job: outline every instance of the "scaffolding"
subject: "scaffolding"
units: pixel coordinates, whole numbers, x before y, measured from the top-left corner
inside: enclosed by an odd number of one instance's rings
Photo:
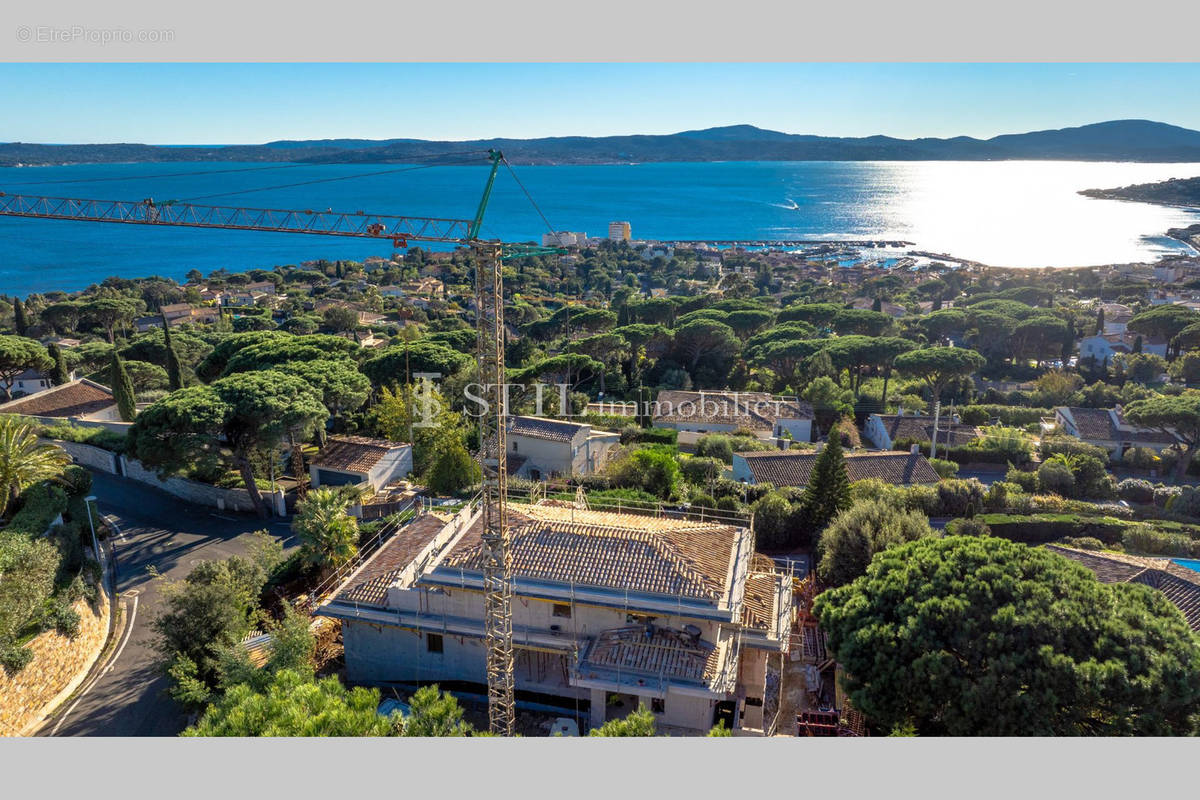
[[[482,396],[490,402],[479,419],[482,522],[481,539],[485,557],[482,573],[485,602],[484,619],[490,732],[509,737],[514,734],[515,714],[511,605],[511,560],[508,546],[506,428],[504,349],[503,292],[500,244],[482,243],[476,246],[476,276],[477,353]]]

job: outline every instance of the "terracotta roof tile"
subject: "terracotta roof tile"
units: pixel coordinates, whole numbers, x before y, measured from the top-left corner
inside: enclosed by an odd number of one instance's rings
[[[582,585],[681,596],[716,602],[724,595],[734,546],[739,534],[737,527],[708,524],[678,524],[655,530],[641,527],[641,517],[637,518],[638,527],[620,527],[588,521],[581,511],[579,522],[560,519],[539,519],[510,511],[510,551],[514,576]],[[482,570],[484,557],[480,536],[482,524],[478,519],[441,563],[450,569]],[[545,517],[543,507],[528,507],[532,513]],[[554,509],[561,517],[567,509]],[[628,519],[627,515],[603,515]]]
[[[878,415],[892,443],[902,440],[911,440],[915,442],[928,442],[932,440],[933,418],[929,416],[907,415]],[[951,423],[943,418],[939,422],[938,443],[956,446],[966,445],[980,437],[980,430],[975,426]]]
[[[42,417],[78,417],[96,413],[113,406],[115,402],[109,389],[86,379],[80,379],[45,391],[29,397],[23,398],[0,405],[0,413]]]
[[[853,482],[869,478],[879,478],[889,483],[902,485],[936,483],[940,478],[927,459],[919,454],[888,452],[846,453],[845,460],[849,480]],[[783,451],[779,452],[750,452],[736,454],[745,459],[755,483],[769,483],[779,486],[806,487],[818,452]]]
[[[343,584],[335,598],[338,600],[382,607],[386,605],[387,589],[401,573],[447,524],[446,520],[432,514],[424,514],[396,533]]]
[[[365,473],[376,466],[385,455],[392,450],[406,445],[391,441],[358,436],[330,436],[321,452],[313,461],[313,465],[330,469]]]
[[[515,416],[509,418],[507,433],[511,435],[522,436],[556,442],[571,442],[581,429],[589,426],[578,423],[533,416]]]

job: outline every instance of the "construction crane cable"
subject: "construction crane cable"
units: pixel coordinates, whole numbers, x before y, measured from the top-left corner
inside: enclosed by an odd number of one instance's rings
[[[507,160],[505,158],[504,164],[515,181],[540,217],[550,233],[557,233],[556,229],[553,227],[532,196],[518,177]]]
[[[190,202],[218,197],[223,197],[310,185],[315,184],[348,180],[427,169],[443,165],[437,164],[392,169],[360,174],[308,180],[294,183],[203,195],[184,199],[182,202]]]

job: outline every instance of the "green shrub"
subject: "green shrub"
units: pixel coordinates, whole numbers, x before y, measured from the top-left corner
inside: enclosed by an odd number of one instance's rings
[[[717,459],[727,464],[731,464],[734,450],[730,437],[719,434],[712,434],[699,437],[695,445],[695,453],[696,457]]]
[[[88,495],[92,486],[92,475],[87,469],[73,463],[65,468],[60,480],[68,494],[72,497],[82,497]]]
[[[663,444],[673,446],[677,444],[678,431],[673,429],[657,428],[644,428],[634,425],[628,425],[620,430],[620,440],[622,444],[637,443]]]
[[[959,464],[953,461],[939,458],[930,459],[930,464],[941,478],[953,478],[959,471]]]
[[[1166,510],[1178,515],[1195,518],[1200,518],[1200,491],[1191,486],[1180,487],[1180,493],[1166,503]]]
[[[1133,469],[1146,470],[1153,469],[1159,465],[1160,460],[1158,456],[1152,449],[1144,447],[1134,447],[1124,453],[1122,461],[1125,465]]]
[[[47,483],[38,483],[26,489],[22,496],[23,506],[14,516],[5,530],[11,533],[18,533],[31,537],[38,537],[45,533],[54,519],[67,510],[67,495],[60,487]]]
[[[15,675],[25,668],[33,658],[33,652],[25,647],[12,644],[7,644],[0,643],[0,663],[10,675]]]
[[[1099,460],[1103,464],[1109,464],[1109,452],[1101,447],[1093,445],[1070,436],[1055,436],[1044,439],[1038,449],[1043,460],[1048,459],[1057,454],[1074,455],[1084,455],[1091,456]]]
[[[1075,488],[1075,478],[1069,466],[1062,462],[1051,460],[1042,463],[1036,472],[1037,476],[1039,489],[1044,492],[1051,492],[1064,496],[1072,496]]]
[[[1093,537],[1066,537],[1060,542],[1065,546],[1085,550],[1100,551],[1105,549],[1104,543]]]
[[[46,629],[53,628],[59,633],[72,638],[78,635],[80,624],[80,616],[65,599],[56,597],[48,599],[45,606],[43,618],[43,625]]]
[[[86,444],[118,454],[125,452],[126,437],[122,434],[113,432],[105,428],[99,427],[82,427],[64,423],[42,428],[41,435],[47,438],[77,443]]]
[[[1148,524],[1130,525],[1125,532],[1122,542],[1126,551],[1141,554],[1186,557],[1200,553],[1200,542],[1195,542],[1188,535],[1159,530]]]
[[[943,480],[936,487],[936,506],[931,516],[949,516],[953,517],[972,516],[983,509],[984,487],[976,478],[965,480]]]
[[[990,527],[976,516],[975,518],[961,518],[952,520],[945,526],[945,535],[986,536],[991,534]]]
[[[1005,477],[1005,482],[1019,487],[1023,492],[1032,494],[1039,490],[1038,474],[1035,472],[1028,472],[1021,470],[1010,464],[1010,465]]]
[[[1121,499],[1131,503],[1148,505],[1154,503],[1154,487],[1150,482],[1139,479],[1129,478],[1121,481],[1117,486],[1117,496]]]
[[[1173,498],[1177,497],[1182,492],[1182,488],[1178,486],[1159,486],[1154,488],[1154,496],[1153,501],[1155,505],[1161,508],[1166,508]]]

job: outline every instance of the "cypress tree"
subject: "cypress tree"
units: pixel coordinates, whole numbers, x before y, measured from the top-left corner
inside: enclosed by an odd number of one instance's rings
[[[28,328],[28,322],[25,309],[19,297],[13,299],[14,315],[14,327],[18,335],[25,336]]]
[[[850,486],[838,429],[835,427],[830,431],[827,442],[815,460],[802,500],[808,521],[816,530],[822,530],[839,512],[851,506]]]
[[[164,343],[166,354],[166,369],[168,374],[169,388],[171,392],[183,388],[182,370],[178,355],[174,347],[169,330],[169,325],[164,316],[163,320],[164,328]]]
[[[877,296],[874,300],[872,306],[872,310],[876,312],[882,312],[882,303],[881,298]]]
[[[1098,314],[1097,320],[1096,335],[1100,335],[1104,333],[1105,321],[1105,312],[1103,307],[1100,307]]]
[[[110,383],[121,420],[127,422],[132,422],[136,414],[136,397],[132,382],[118,353],[114,347],[112,354],[110,369]]]
[[[51,343],[48,348],[48,353],[53,360],[54,364],[51,376],[52,381],[56,386],[65,384],[70,381],[70,375],[67,369],[61,348],[56,343]]]

